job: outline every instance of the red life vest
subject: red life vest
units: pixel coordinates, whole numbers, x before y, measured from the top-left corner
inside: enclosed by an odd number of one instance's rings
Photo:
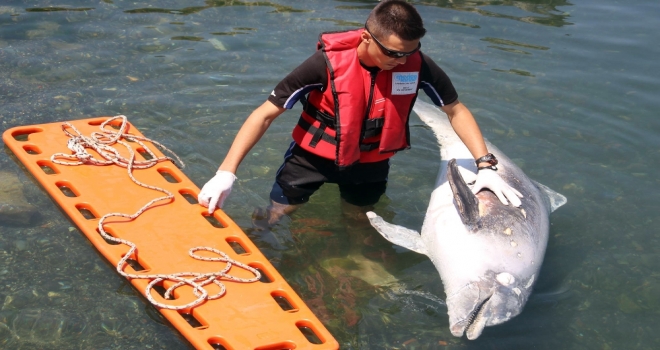
[[[410,148],[408,118],[417,95],[422,58],[419,52],[408,57],[405,63],[391,70],[372,73],[361,65],[357,53],[357,48],[361,41],[361,34],[364,29],[343,32],[325,33],[320,35],[319,49],[323,50],[328,67],[328,76],[329,87],[324,91],[314,90],[310,93],[298,123],[293,132],[293,140],[304,149],[321,157],[334,160],[338,166],[345,167],[358,162],[366,163],[388,159],[398,151]]]

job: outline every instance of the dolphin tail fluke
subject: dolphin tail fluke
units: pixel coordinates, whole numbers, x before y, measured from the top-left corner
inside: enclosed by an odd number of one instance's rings
[[[424,255],[428,255],[424,242],[422,240],[419,232],[397,225],[386,222],[383,218],[371,211],[366,213],[366,214],[369,219],[372,226],[385,238],[389,241],[395,244]]]
[[[536,186],[543,192],[546,194],[550,202],[551,213],[563,205],[567,203],[567,198],[561,194],[553,190],[546,186],[535,181],[533,181]]]

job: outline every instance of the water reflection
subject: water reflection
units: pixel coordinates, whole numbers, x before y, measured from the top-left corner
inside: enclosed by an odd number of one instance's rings
[[[26,8],[25,11],[28,12],[49,12],[70,11],[83,11],[81,12],[87,11],[94,10],[94,8],[83,8],[61,7],[35,7],[33,8]]]
[[[557,8],[561,6],[572,6],[572,4],[564,0],[521,0],[523,1],[501,0],[419,0],[410,2],[417,5],[435,6],[460,11],[477,13],[484,16],[491,17],[509,19],[528,23],[559,27],[573,24],[567,21],[569,14]],[[518,15],[503,12],[508,11],[502,7],[512,7],[522,11],[540,15],[541,16],[525,15]],[[337,8],[348,9],[371,9],[377,1],[368,1],[369,5],[347,6],[340,6]],[[348,2],[365,3],[365,1],[355,0],[337,0],[340,2]],[[459,22],[453,24],[472,26],[471,25]]]
[[[310,18],[311,21],[324,21],[331,22],[338,26],[354,27],[360,27],[364,24],[362,22],[348,21],[339,19],[325,18]]]
[[[507,45],[512,46],[517,46],[525,48],[533,49],[538,50],[549,50],[549,47],[542,46],[538,45],[528,44],[520,42],[515,41],[496,38],[488,37],[487,37],[480,40],[488,42],[495,44]]]
[[[205,6],[200,6],[186,7],[179,9],[155,8],[147,7],[128,10],[124,11],[126,13],[161,13],[181,15],[187,15],[197,13],[210,8],[232,6],[246,6],[250,7],[265,6],[269,6],[274,8],[274,10],[270,12],[282,13],[287,12],[291,13],[304,12],[310,12],[307,10],[303,10],[270,2],[252,2],[229,0],[205,0]]]
[[[256,28],[244,27],[234,27],[232,31],[228,32],[213,32],[209,34],[216,35],[222,35],[233,36],[243,34],[249,34],[249,33],[257,30]]]
[[[468,27],[470,28],[477,29],[481,27],[478,25],[454,21],[449,21],[439,20],[438,23],[446,24],[450,24]]]

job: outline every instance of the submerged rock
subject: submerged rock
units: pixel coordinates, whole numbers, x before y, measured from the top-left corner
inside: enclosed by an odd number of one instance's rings
[[[70,348],[73,344],[78,343],[83,336],[87,333],[87,326],[88,320],[83,316],[75,314],[64,314],[56,310],[40,309],[22,309],[20,310],[4,310],[0,311],[0,345],[8,346],[11,345],[20,348]]]
[[[638,313],[639,312],[643,309],[628,296],[624,294],[623,294],[619,296],[618,302],[619,310],[625,313],[630,314]]]
[[[15,174],[4,171],[0,171],[0,225],[4,224],[23,225],[28,225],[37,212],[36,206],[29,204],[23,193],[23,185]]]

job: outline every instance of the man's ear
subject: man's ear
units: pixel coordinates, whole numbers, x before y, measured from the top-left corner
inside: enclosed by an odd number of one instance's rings
[[[361,36],[362,42],[367,43],[369,43],[370,37],[368,33],[367,33],[365,29],[361,34]]]

